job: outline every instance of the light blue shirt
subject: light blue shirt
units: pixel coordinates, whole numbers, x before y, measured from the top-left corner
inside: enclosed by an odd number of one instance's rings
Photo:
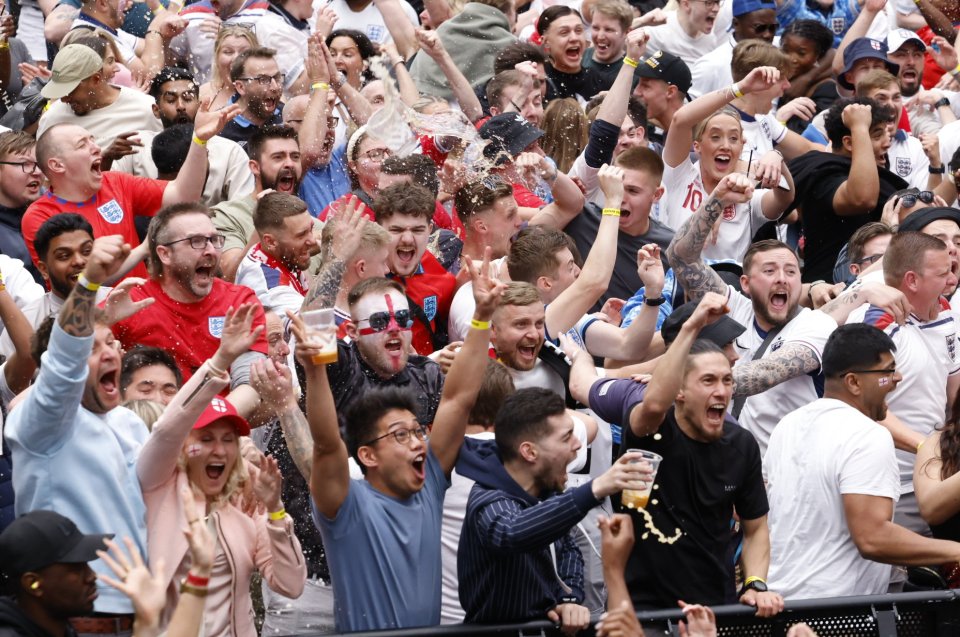
[[[450,484],[433,452],[427,451],[426,480],[422,490],[403,501],[378,492],[365,479],[351,480],[347,496],[334,519],[325,518],[312,503],[314,521],[322,535],[334,589],[337,632],[349,632],[438,625],[440,621],[441,589],[440,536],[444,494]],[[396,444],[392,439],[386,444]]]
[[[127,536],[134,540],[142,554],[146,555],[146,510],[136,471],[136,459],[149,433],[143,421],[127,408],[117,407],[104,414],[94,414],[80,405],[88,373],[88,360],[95,336],[75,337],[67,335],[55,321],[38,378],[29,394],[10,414],[4,433],[11,450],[17,516],[37,509],[52,510],[72,519],[82,533],[113,533],[118,541]],[[106,613],[133,613],[133,606],[124,594],[98,581],[99,595],[94,610]],[[90,565],[99,574],[113,574],[100,559]]]

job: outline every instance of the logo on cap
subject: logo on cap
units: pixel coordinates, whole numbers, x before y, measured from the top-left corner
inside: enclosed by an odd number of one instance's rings
[[[211,400],[210,406],[213,410],[219,413],[227,413],[228,409],[226,404],[221,398],[215,398]]]
[[[882,50],[882,45],[879,41],[870,39],[870,43],[871,47],[875,50],[880,51]]]

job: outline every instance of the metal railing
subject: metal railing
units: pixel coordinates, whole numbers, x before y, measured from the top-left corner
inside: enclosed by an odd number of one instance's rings
[[[788,601],[782,614],[772,618],[757,618],[752,608],[741,605],[713,606],[718,626],[718,635],[722,637],[784,637],[792,624],[806,622],[822,637],[960,637],[960,594],[952,590]],[[520,624],[486,625],[451,625],[412,629],[350,633],[351,637],[422,637],[511,635],[521,637],[558,637],[562,634],[554,624],[545,621]],[[684,616],[678,609],[637,613],[647,636],[678,635],[678,622]],[[592,635],[594,631],[588,630],[583,635]]]

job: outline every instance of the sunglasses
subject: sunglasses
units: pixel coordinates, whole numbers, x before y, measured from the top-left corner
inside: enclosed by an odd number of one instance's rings
[[[934,202],[935,194],[931,191],[915,191],[913,192],[909,192],[900,196],[895,203],[901,203],[903,207],[908,208],[915,206],[919,200],[921,202],[925,204],[931,204]]]
[[[365,321],[369,323],[370,328],[364,328],[359,330],[359,334],[366,335],[383,332],[391,327],[391,324],[395,324],[398,329],[410,329],[413,324],[413,319],[409,310],[403,309],[395,312],[388,312],[386,311],[373,313],[366,319],[360,319],[358,323]]]

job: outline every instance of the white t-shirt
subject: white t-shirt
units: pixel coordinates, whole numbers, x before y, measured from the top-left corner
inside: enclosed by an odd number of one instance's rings
[[[236,142],[220,136],[214,136],[208,140],[208,162],[209,170],[202,194],[202,201],[209,206],[213,206],[222,201],[245,197],[253,192],[255,184],[254,179],[249,167],[249,156]],[[121,158],[113,163],[112,170],[143,177],[158,179],[158,171],[151,154],[152,143],[158,132],[152,131],[141,131],[137,133],[143,146],[138,152]]]
[[[922,144],[919,139],[908,134],[904,131],[898,130],[888,151],[888,156],[890,164],[890,170],[908,182],[909,186],[918,188],[926,191],[929,175],[929,159],[924,153]]]
[[[464,341],[470,329],[470,325],[475,308],[475,303],[472,290],[472,282],[468,281],[457,290],[451,303],[448,321],[448,333],[450,341]],[[509,281],[505,260],[506,256],[490,261],[490,273],[494,278],[504,281]]]
[[[960,120],[944,125],[938,134],[942,165],[947,169],[953,156],[960,147]],[[960,98],[958,98],[955,103],[960,104]]]
[[[331,0],[328,4],[318,0],[314,0],[313,22],[315,23],[317,15],[321,7],[325,4],[335,11],[338,18],[334,29],[351,29],[359,31],[365,34],[375,43],[382,44],[392,39],[379,10],[372,1],[362,10],[358,12],[353,11],[345,0]],[[419,26],[419,18],[408,2],[401,2],[404,13],[414,26]]]
[[[958,320],[946,301],[942,298],[943,309],[935,320],[924,322],[911,313],[904,326],[900,326],[881,310],[865,304],[851,313],[846,323],[864,322],[884,330],[896,345],[896,367],[902,378],[896,389],[887,396],[888,409],[910,428],[926,437],[946,421],[948,377],[960,372],[956,349]],[[912,477],[916,454],[898,450],[896,454],[899,464],[902,493],[913,493]]]
[[[268,11],[257,20],[256,33],[258,42],[262,46],[274,49],[277,53],[275,59],[281,72],[285,74],[284,91],[288,90],[304,71],[307,54],[307,43],[310,33],[296,29],[275,13]]]
[[[922,133],[928,133],[937,134],[943,127],[938,110],[920,103],[918,99],[919,93],[911,98],[903,97],[904,107],[908,113],[912,134],[918,136]],[[945,97],[949,99],[951,108],[956,116],[960,119],[960,93],[949,91],[942,91]]]
[[[732,34],[728,34],[726,38],[712,51],[701,57],[691,66],[692,84],[689,94],[694,99],[708,93],[728,87],[733,84],[731,66],[733,50],[736,44]]]
[[[821,598],[885,593],[888,587],[891,566],[862,558],[850,534],[843,506],[843,494],[854,494],[889,498],[895,502],[899,499],[899,484],[892,438],[887,430],[852,407],[838,400],[823,398],[790,413],[779,424],[772,435],[763,463],[770,509],[768,515],[771,546],[768,585],[788,599]]]
[[[143,131],[161,132],[162,126],[161,121],[154,116],[152,108],[155,102],[151,97],[137,90],[125,87],[119,87],[120,93],[114,103],[102,108],[93,110],[82,116],[76,115],[70,106],[58,100],[51,104],[47,111],[40,118],[37,133],[37,139],[48,129],[56,124],[65,123],[74,124],[82,127],[94,136],[96,143],[105,151],[120,133]]]
[[[738,419],[739,423],[754,435],[759,445],[761,454],[765,452],[771,435],[780,420],[787,414],[819,398],[818,379],[814,376],[806,374],[783,382],[764,392],[747,398]],[[820,363],[825,344],[830,335],[837,327],[836,320],[823,312],[801,308],[799,312],[778,334],[763,353],[761,360],[769,357],[786,344],[800,344],[809,348]],[[749,363],[767,335],[760,332],[756,321],[752,301],[728,285],[727,296],[732,318],[748,329],[733,342],[739,356],[738,366]]]
[[[719,46],[727,37],[727,31],[732,21],[732,3],[726,2],[722,4],[711,34],[698,33],[693,37],[689,36],[680,25],[676,11],[668,12],[666,23],[645,29],[650,36],[647,46],[647,51],[651,53],[661,49],[682,59],[690,68],[702,57],[708,54]]]
[[[136,48],[139,43],[140,38],[122,29],[118,29],[115,35],[111,34],[113,40],[116,44],[122,59],[117,61],[128,64],[136,57]],[[71,30],[81,28],[90,31],[98,28],[102,29],[101,25],[86,19],[80,14],[71,24]]]
[[[752,237],[758,229],[768,221],[762,213],[762,197],[768,190],[757,189],[749,202],[725,209],[721,214],[720,228],[716,244],[704,246],[702,253],[703,258],[716,260],[731,259],[740,262],[752,243]],[[662,182],[667,190],[666,205],[660,207],[660,221],[676,232],[692,214],[697,211],[709,194],[704,187],[702,182],[699,162],[694,165],[687,156],[677,167],[665,166]]]

